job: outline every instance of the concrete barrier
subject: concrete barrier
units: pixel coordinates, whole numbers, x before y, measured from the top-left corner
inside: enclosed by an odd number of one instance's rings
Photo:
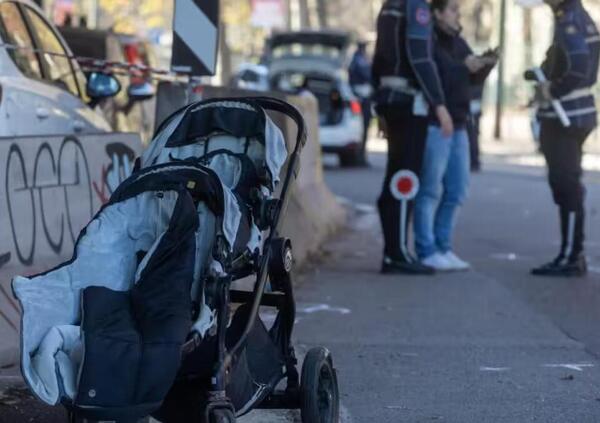
[[[74,243],[80,231],[90,220],[102,204],[106,202],[115,188],[131,173],[134,159],[140,154],[142,147],[138,134],[103,134],[99,135],[0,138],[0,159],[4,165],[4,172],[0,172],[0,283],[0,367],[16,362],[18,358],[19,307],[12,295],[10,284],[11,278],[17,274],[28,275],[47,270],[72,256]]]
[[[308,136],[308,141],[302,153],[300,173],[284,221],[282,235],[288,237],[292,240],[297,265],[302,265],[311,254],[317,252],[321,243],[344,223],[346,217],[343,207],[339,204],[324,182],[321,149],[319,141],[319,126],[318,103],[315,97],[310,95],[292,96],[281,93],[267,93],[233,89],[225,87],[200,86],[188,91],[181,85],[164,84],[159,88],[157,102],[157,124],[177,109],[192,101],[224,97],[247,97],[268,95],[284,100],[298,108],[306,121]],[[290,148],[297,137],[294,123],[274,113],[273,118],[283,131]]]

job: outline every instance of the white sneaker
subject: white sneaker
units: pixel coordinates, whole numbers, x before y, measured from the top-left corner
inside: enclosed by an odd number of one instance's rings
[[[422,260],[421,259],[421,263],[426,266],[430,267],[438,271],[444,272],[446,271],[455,270],[452,264],[447,260],[445,256],[439,253],[434,253],[434,254]]]
[[[460,271],[465,271],[471,269],[471,265],[467,262],[461,259],[455,254],[451,251],[449,251],[443,255],[443,256],[447,262],[451,265],[451,270]]]

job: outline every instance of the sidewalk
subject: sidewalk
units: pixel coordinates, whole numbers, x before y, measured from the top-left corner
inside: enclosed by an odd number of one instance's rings
[[[484,160],[493,163],[507,163],[525,166],[544,167],[545,163],[543,156],[538,151],[538,147],[532,136],[530,117],[525,111],[508,111],[504,117],[502,127],[502,137],[498,140],[494,138],[494,110],[488,110],[482,119],[480,146],[482,154],[486,156]],[[584,169],[588,171],[600,171],[600,131],[595,131],[590,136],[584,146],[585,155],[583,161]]]
[[[298,309],[295,342],[300,354],[316,344],[331,348],[340,379],[344,423],[399,422],[490,423],[598,423],[600,411],[600,213],[592,211],[600,204],[600,183],[589,183],[588,195],[590,207],[588,249],[592,271],[587,279],[575,280],[533,278],[528,269],[557,253],[556,214],[543,172],[523,173],[520,167],[508,164],[500,171],[485,171],[473,177],[470,197],[460,217],[456,235],[456,251],[475,266],[473,271],[428,277],[384,276],[378,273],[381,257],[381,239],[378,219],[373,206],[380,187],[384,163],[383,155],[373,154],[371,168],[350,170],[331,167],[326,172],[328,182],[336,194],[347,199],[356,217],[344,232],[325,245],[308,272],[298,279],[297,299]],[[36,403],[18,398],[7,405],[0,395],[0,422],[60,422],[58,409],[43,409]],[[299,422],[298,412],[254,412],[239,423],[270,423]],[[4,416],[20,416],[21,420]]]

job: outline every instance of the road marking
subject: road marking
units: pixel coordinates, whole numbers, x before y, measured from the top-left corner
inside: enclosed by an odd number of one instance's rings
[[[519,256],[515,253],[497,253],[489,255],[491,258],[496,260],[509,261],[515,261],[519,259]]]
[[[389,405],[384,407],[387,409],[396,410],[407,410],[408,408],[409,407],[398,405]]]
[[[355,210],[362,213],[376,213],[377,209],[374,205],[365,203],[356,203],[350,199],[346,197],[340,196],[335,196],[337,202],[341,205],[351,207]]]
[[[510,370],[510,368],[508,367],[490,367],[482,366],[481,368],[480,366],[480,371],[485,372],[505,372]]]
[[[600,267],[596,266],[589,266],[588,268],[589,272],[593,273],[597,273],[600,274]]]
[[[550,368],[561,368],[583,372],[584,368],[588,368],[595,367],[595,365],[593,364],[588,363],[585,363],[581,364],[544,364],[543,367]]]
[[[311,314],[319,312],[327,312],[338,313],[344,315],[350,314],[351,310],[347,308],[341,307],[334,307],[327,304],[316,304],[314,305],[309,305],[303,306],[298,308],[298,312],[302,313]]]

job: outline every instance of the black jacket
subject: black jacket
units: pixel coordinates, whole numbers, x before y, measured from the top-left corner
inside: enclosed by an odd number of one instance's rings
[[[475,98],[474,94],[483,84],[493,67],[489,65],[475,74],[471,74],[464,60],[473,53],[465,40],[458,34],[450,34],[436,25],[434,41],[434,57],[439,71],[446,100],[446,105],[455,125],[460,127],[465,125],[470,113],[470,101]],[[432,112],[431,119],[438,124],[437,119]]]

